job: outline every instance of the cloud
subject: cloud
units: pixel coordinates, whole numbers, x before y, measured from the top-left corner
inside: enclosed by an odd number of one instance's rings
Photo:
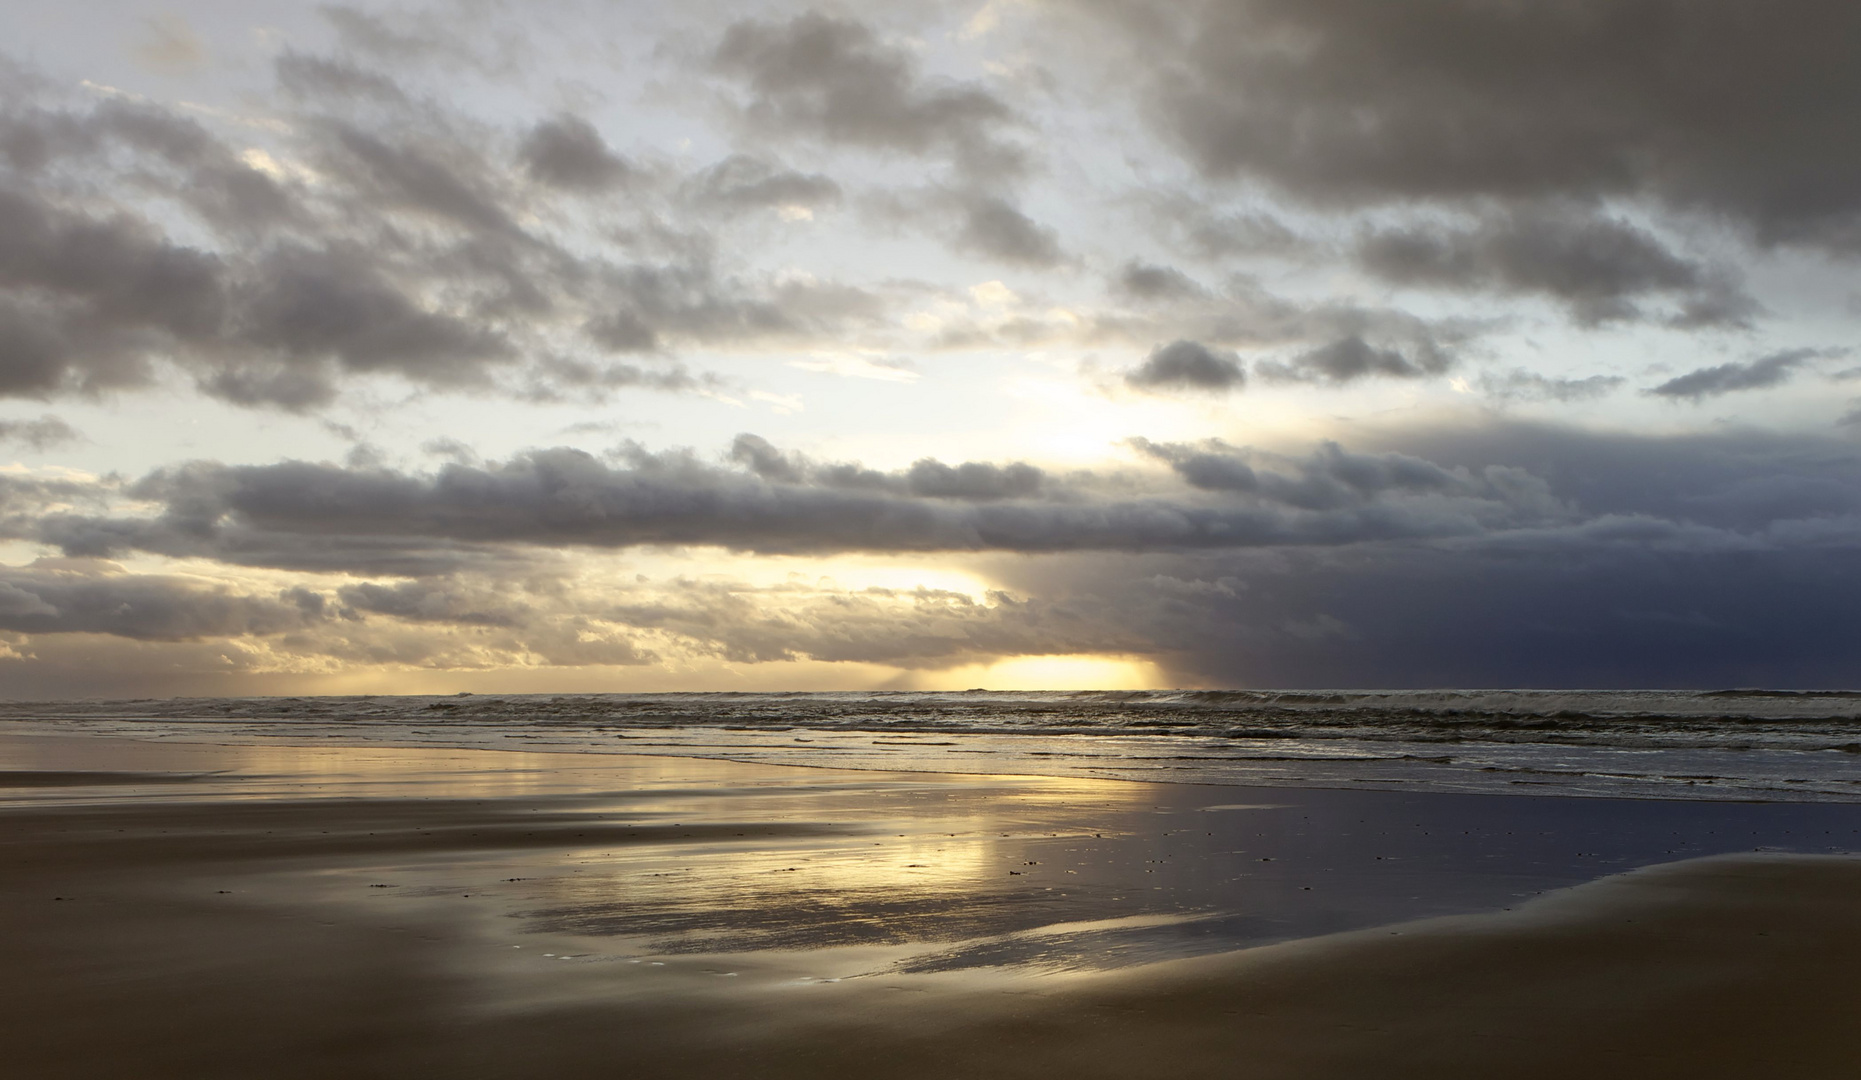
[[[1769,388],[1787,382],[1803,365],[1828,356],[1845,354],[1846,350],[1828,350],[1800,348],[1775,353],[1747,363],[1729,363],[1699,369],[1669,380],[1649,390],[1649,394],[1676,399],[1685,398],[1696,402],[1705,398],[1741,391]]]
[[[1263,361],[1255,367],[1261,377],[1274,382],[1312,382],[1340,385],[1375,376],[1412,379],[1442,372],[1449,366],[1447,357],[1425,346],[1414,360],[1395,348],[1380,348],[1353,334],[1298,355],[1289,362]]]
[[[1065,256],[1055,231],[1032,220],[1014,206],[999,198],[985,196],[968,199],[957,241],[962,248],[1008,263],[1037,268],[1051,267],[1063,261]]]
[[[406,103],[409,97],[396,81],[385,73],[361,66],[351,61],[314,55],[287,49],[274,60],[274,71],[280,87],[288,94],[299,98],[367,100],[396,105]]]
[[[16,522],[15,533],[88,557],[129,550],[291,569],[334,569],[352,561],[355,571],[439,574],[512,545],[547,549],[703,545],[763,553],[1135,550],[1324,545],[1403,537],[1476,535],[1521,513],[1536,521],[1543,508],[1491,489],[1430,492],[1415,484],[1362,487],[1360,500],[1316,502],[1297,485],[1264,485],[1257,491],[1202,489],[1099,493],[1089,473],[1058,483],[1028,464],[918,462],[900,473],[879,472],[851,464],[818,464],[746,438],[732,452],[748,471],[708,466],[689,454],[630,451],[618,466],[566,447],[526,453],[502,463],[451,463],[428,475],[300,462],[248,467],[200,463],[153,473],[126,489],[132,497],[161,507],[153,518],[51,514],[30,527]]]
[[[430,149],[390,140],[346,124],[332,124],[325,146],[332,158],[330,172],[359,187],[371,200],[420,212],[473,229],[512,235],[518,230],[492,190],[482,165],[457,142],[436,145]]]
[[[1200,298],[1208,295],[1207,291],[1187,275],[1173,267],[1144,263],[1133,260],[1121,269],[1115,281],[1117,290],[1137,300],[1154,301]]]
[[[283,598],[249,595],[179,577],[126,573],[108,564],[73,562],[0,568],[0,629],[23,633],[101,633],[141,640],[186,641],[245,634],[271,634],[302,626],[315,617],[298,604]]]
[[[527,613],[520,608],[512,608],[487,590],[464,588],[453,579],[404,581],[391,585],[366,582],[343,586],[337,592],[338,599],[352,611],[391,616],[404,621],[474,626],[507,627],[520,624]]]
[[[1147,197],[1150,214],[1161,232],[1178,249],[1201,259],[1223,259],[1238,256],[1292,256],[1310,254],[1316,246],[1274,214],[1258,209],[1223,211],[1204,197],[1193,197],[1176,192]]]
[[[811,460],[751,435],[737,439],[726,465],[630,447],[613,464],[558,449],[425,474],[301,463],[163,470],[123,490],[90,481],[94,499],[133,499],[124,517],[80,515],[84,482],[0,484],[0,518],[14,536],[79,539],[317,574],[285,589],[131,575],[95,562],[48,563],[0,572],[0,627],[51,650],[58,635],[119,635],[133,640],[231,642],[277,668],[335,663],[461,669],[522,665],[642,664],[673,657],[755,663],[806,659],[935,668],[1003,656],[1082,652],[1146,656],[1186,683],[1398,686],[1478,683],[1611,685],[1840,682],[1860,583],[1851,555],[1861,544],[1861,450],[1838,440],[1737,431],[1680,437],[1611,435],[1489,418],[1485,423],[1361,432],[1376,448],[1323,443],[1300,455],[1214,442],[1130,444],[1159,474],[1052,474],[1022,465],[925,461],[892,472]],[[937,589],[851,589],[803,578],[758,587],[720,575],[647,581],[574,551],[669,542],[717,543],[752,550],[950,551],[999,589],[976,595]]]
[[[842,196],[841,186],[824,175],[802,173],[785,169],[765,159],[737,153],[696,174],[687,184],[688,196],[694,203],[731,212],[772,208],[797,208],[810,210],[838,202]]]
[[[352,378],[393,375],[425,387],[561,397],[582,386],[595,399],[623,386],[675,391],[698,388],[701,378],[596,362],[598,353],[666,353],[691,344],[821,341],[880,320],[887,301],[868,290],[791,273],[719,272],[714,240],[704,229],[666,221],[664,202],[640,208],[636,227],[597,235],[595,244],[554,223],[563,206],[549,191],[583,192],[636,175],[583,122],[561,115],[524,133],[513,163],[484,155],[482,133],[441,111],[406,129],[391,117],[370,123],[313,116],[279,134],[281,148],[240,151],[200,124],[149,104],[110,99],[89,109],[0,112],[0,151],[27,158],[31,167],[0,183],[0,224],[11,241],[0,254],[0,396],[39,397],[104,394],[150,385],[176,371],[209,395],[247,406],[310,410],[333,402]],[[828,201],[838,191],[831,181],[736,157],[700,178],[698,202],[682,204],[704,216],[764,199]],[[361,69],[285,57],[279,70],[328,94],[331,80],[354,82]],[[80,200],[64,193],[75,170],[96,190]],[[648,175],[629,189],[644,198],[660,180]],[[539,195],[553,212],[548,220],[535,214]]]
[[[1491,216],[1465,228],[1431,228],[1416,225],[1371,231],[1360,237],[1355,255],[1362,266],[1383,279],[1400,285],[1541,295],[1564,304],[1578,322],[1589,325],[1644,317],[1635,301],[1651,295],[1677,296],[1685,306],[1675,319],[1695,324],[1743,324],[1758,308],[1721,275],[1675,253],[1648,232],[1619,220],[1579,212],[1536,209]]]
[[[1009,172],[1019,167],[1020,152],[1000,139],[999,130],[1016,119],[1013,111],[997,97],[977,85],[924,78],[911,54],[885,43],[864,23],[811,11],[784,22],[747,19],[728,26],[711,57],[712,70],[740,82],[750,93],[742,108],[745,121],[760,131],[785,131],[852,146],[917,155],[946,154],[968,171]]]
[[[1745,0],[1577,0],[1556,4],[1479,4],[1442,0],[1393,7],[1366,0],[1309,3],[1247,0],[1196,5],[1187,31],[1168,45],[1175,55],[1157,58],[1156,109],[1168,129],[1207,175],[1260,177],[1296,197],[1335,204],[1435,200],[1629,197],[1728,217],[1762,240],[1852,250],[1861,239],[1861,164],[1844,135],[1861,101],[1861,81],[1843,44],[1861,30],[1861,12],[1838,0],[1791,0],[1758,8]]]
[[[519,155],[531,177],[542,183],[569,190],[595,192],[610,188],[626,180],[633,170],[626,160],[609,149],[597,130],[585,119],[565,114],[536,124],[521,143]]]
[[[133,55],[146,67],[161,74],[182,75],[201,67],[207,59],[206,48],[185,19],[176,14],[163,14],[145,20],[141,40],[134,46]]]
[[[455,10],[440,6],[423,9],[371,12],[347,5],[325,4],[317,10],[334,31],[343,50],[404,68],[423,63],[442,64],[456,72],[461,67],[492,76],[511,74],[529,53],[529,43],[519,24],[504,22],[492,33],[484,33],[484,23],[478,18],[461,19]]]
[[[0,420],[0,442],[16,441],[40,451],[56,446],[83,441],[83,435],[57,416],[46,415],[34,420]]]
[[[1468,469],[1450,470],[1421,458],[1397,453],[1373,454],[1351,453],[1335,442],[1326,442],[1304,460],[1233,447],[1217,439],[1197,444],[1156,443],[1137,438],[1130,443],[1140,453],[1165,462],[1191,486],[1202,490],[1253,494],[1283,505],[1317,511],[1357,506],[1389,494],[1425,495],[1438,494],[1494,499],[1519,509],[1557,515],[1563,512],[1542,481],[1513,469],[1477,474]]]
[[[1520,369],[1514,369],[1501,373],[1482,373],[1478,383],[1480,389],[1491,398],[1567,402],[1591,400],[1605,396],[1627,382],[1622,376],[1595,375],[1574,379],[1548,376]]]
[[[1126,373],[1125,382],[1131,387],[1147,390],[1191,390],[1224,393],[1243,387],[1246,375],[1239,360],[1231,353],[1214,351],[1194,341],[1180,340],[1155,348],[1140,366]]]

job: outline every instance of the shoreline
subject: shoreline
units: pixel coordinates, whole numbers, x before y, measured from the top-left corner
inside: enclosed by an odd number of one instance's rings
[[[1055,778],[828,771],[697,758],[365,747],[136,743],[84,735],[49,744],[30,736],[0,736],[0,914],[9,919],[0,996],[37,1076],[272,1076],[434,1074],[442,1070],[483,1076],[714,1075],[1134,1075],[1363,1076],[1552,1075],[1550,1060],[1598,1075],[1684,1075],[1676,1068],[1598,1073],[1594,1054],[1657,1052],[1698,1076],[1739,1075],[1686,1046],[1712,1045],[1731,1008],[1747,998],[1774,1034],[1750,1041],[1778,1061],[1853,1065],[1829,1010],[1856,1003],[1843,978],[1861,948],[1861,857],[1671,852],[1679,830],[1861,849],[1861,806],[1637,801],[1360,791],[1211,788]],[[1531,1060],[1493,1050],[1508,1040],[1535,1047]],[[52,780],[114,778],[118,782],[71,789]],[[1765,1001],[1800,1001],[1795,1020]]]

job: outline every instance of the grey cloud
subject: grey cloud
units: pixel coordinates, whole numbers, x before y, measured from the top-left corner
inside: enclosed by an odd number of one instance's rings
[[[569,190],[602,191],[627,179],[633,169],[626,160],[609,149],[597,130],[587,120],[571,115],[562,115],[539,123],[527,134],[520,148],[520,157],[531,176],[542,183]]]
[[[337,594],[343,604],[356,611],[391,616],[405,621],[445,623],[474,626],[507,627],[520,624],[527,613],[520,608],[514,608],[479,590],[461,588],[456,582],[442,581],[410,581],[389,585],[366,582],[341,587]]]
[[[761,158],[741,154],[728,157],[693,177],[688,186],[691,198],[701,205],[732,211],[789,206],[811,208],[837,203],[843,194],[840,186],[827,176],[790,171]]]
[[[182,641],[249,634],[273,634],[305,625],[311,617],[298,603],[200,585],[186,578],[122,573],[111,568],[70,563],[22,567],[0,567],[0,629],[24,633],[100,633],[143,640]]]
[[[408,96],[391,77],[381,72],[360,66],[350,61],[308,54],[286,49],[274,62],[274,70],[281,88],[293,95],[306,98],[342,98],[368,100],[394,104],[404,103]]]
[[[762,437],[747,433],[736,436],[727,455],[729,459],[744,465],[762,479],[784,483],[799,483],[805,480],[812,466],[805,458],[785,453]]]
[[[1727,215],[1769,242],[1798,242],[1852,250],[1861,239],[1861,156],[1847,136],[1861,93],[1849,45],[1861,31],[1861,11],[1840,0],[1710,0],[1573,0],[1556,4],[1476,4],[1447,0],[1392,6],[1372,0],[1245,0],[1200,4],[1156,90],[1159,113],[1199,166],[1213,176],[1261,176],[1296,196],[1324,201],[1377,202],[1432,199],[1628,196]]]
[[[611,663],[646,655],[633,632],[670,651],[752,662],[805,657],[934,667],[1020,653],[1107,652],[1151,657],[1183,681],[1322,685],[1755,683],[1841,681],[1861,588],[1852,553],[1861,545],[1861,451],[1844,441],[1735,431],[1673,438],[1615,435],[1498,420],[1385,433],[1374,450],[1325,444],[1300,457],[1211,442],[1134,444],[1147,458],[1167,466],[1184,489],[1160,489],[1129,476],[1046,478],[1023,494],[911,495],[910,474],[818,464],[747,435],[734,448],[741,469],[715,469],[689,454],[622,453],[624,468],[557,451],[425,476],[296,464],[235,469],[207,464],[155,475],[132,489],[161,510],[153,519],[59,519],[59,523],[224,559],[274,565],[313,551],[326,571],[463,542],[435,534],[496,534],[479,557],[514,544],[616,544],[679,519],[712,542],[739,544],[760,533],[768,550],[799,550],[796,528],[859,549],[999,551],[967,558],[1009,591],[983,601],[933,590],[849,592],[796,584],[759,589],[704,580],[600,592],[555,570],[557,585],[520,592],[486,582],[538,579],[537,571],[429,572],[427,582],[371,582],[347,600],[325,589],[287,590],[276,602],[294,650],[366,661],[471,666],[518,654],[551,663]],[[1127,541],[1108,551],[1034,547],[992,529],[1045,516],[1070,538],[1112,524]],[[57,599],[10,576],[0,601],[17,619],[44,618]],[[1169,514],[1208,513],[1209,533],[1196,545],[1154,528]],[[1283,524],[1270,540],[1238,529],[1237,509],[1269,513]],[[916,539],[956,520],[977,530],[955,549]],[[961,477],[960,465],[925,472]],[[21,506],[55,505],[36,493]],[[70,616],[74,630],[102,625]]]
[[[440,384],[472,382],[479,377],[479,361],[510,359],[513,349],[501,336],[466,321],[423,309],[380,273],[367,254],[351,247],[324,250],[281,248],[268,255],[245,299],[243,336],[249,341],[303,359],[335,358],[348,369],[360,371],[395,370]]]
[[[837,283],[793,280],[747,282],[718,276],[708,236],[652,223],[627,246],[669,250],[667,263],[619,262],[569,251],[518,227],[512,214],[525,189],[443,122],[426,125],[417,139],[322,119],[302,125],[296,146],[321,163],[335,183],[278,186],[199,125],[151,106],[108,101],[88,111],[6,114],[38,138],[39,153],[92,172],[109,195],[87,214],[58,194],[59,176],[51,173],[0,190],[0,226],[10,239],[0,262],[0,394],[43,397],[135,387],[173,365],[208,393],[236,403],[304,410],[332,401],[349,375],[392,372],[427,386],[491,389],[503,376],[516,394],[561,396],[582,388],[597,397],[624,385],[676,391],[699,385],[685,374],[561,359],[548,330],[581,324],[591,344],[611,352],[656,352],[680,343],[802,338],[873,321],[885,310],[882,297]],[[220,233],[218,247],[179,245],[155,220],[129,210],[149,184],[190,206]],[[277,212],[229,209],[234,189],[213,178],[236,169],[284,202]],[[765,196],[825,195],[822,179],[775,172],[760,178]],[[552,152],[542,167],[559,182],[589,181],[596,163]],[[570,138],[572,125],[560,119],[549,131]]]
[[[1046,478],[1040,469],[1018,462],[1004,466],[970,461],[954,466],[929,458],[914,462],[902,475],[883,473],[847,463],[817,463],[800,454],[780,450],[760,436],[745,434],[736,437],[726,457],[744,466],[762,480],[784,484],[818,483],[829,488],[861,490],[939,499],[990,500],[1038,495]]]
[[[249,166],[200,123],[149,104],[105,100],[86,117],[52,114],[41,116],[37,122],[59,132],[63,155],[93,155],[114,145],[141,152],[145,160],[136,163],[131,174],[135,180],[157,182],[217,230],[251,234],[293,222],[296,210],[289,192],[273,178]],[[156,164],[174,173],[163,181]]]
[[[1316,511],[1355,506],[1388,495],[1444,495],[1491,499],[1534,514],[1558,514],[1563,511],[1541,481],[1515,469],[1477,474],[1467,469],[1451,470],[1424,459],[1399,453],[1369,454],[1349,452],[1335,442],[1325,442],[1309,457],[1300,459],[1237,448],[1215,439],[1198,444],[1161,444],[1137,438],[1130,443],[1139,452],[1166,463],[1195,489],[1258,495],[1287,506]]]
[[[811,11],[782,23],[750,19],[728,27],[710,60],[716,71],[743,81],[751,92],[744,114],[759,129],[792,131],[852,145],[919,154],[946,152],[971,169],[997,171],[1017,165],[1019,154],[997,138],[1000,127],[1014,119],[1012,111],[996,97],[974,84],[945,84],[923,78],[910,54],[884,43],[864,24]]]
[[[614,391],[632,388],[643,388],[669,392],[687,391],[719,385],[715,376],[695,376],[677,365],[655,369],[624,363],[595,363],[564,357],[547,357],[532,364],[526,381],[519,389],[520,396],[533,401],[576,401],[601,400]]]
[[[1769,388],[1786,382],[1804,365],[1829,355],[1841,355],[1845,350],[1830,351],[1806,348],[1778,352],[1747,363],[1729,363],[1699,369],[1667,381],[1649,390],[1650,394],[1676,399],[1683,398],[1695,401],[1732,392]]]
[[[395,143],[346,123],[331,127],[329,148],[337,155],[331,171],[354,182],[360,181],[369,195],[386,203],[420,211],[467,227],[496,233],[515,234],[518,230],[484,180],[481,164],[465,159],[456,143],[449,147],[454,160],[443,160],[427,149]]]
[[[1033,496],[1041,492],[1043,471],[1024,463],[1012,463],[1006,466],[971,462],[953,467],[930,458],[913,463],[905,475],[905,485],[911,494],[922,497],[971,500],[991,500]]]
[[[1303,254],[1315,246],[1277,217],[1260,210],[1223,211],[1207,197],[1169,194],[1147,198],[1148,208],[1161,233],[1172,241],[1176,248],[1198,258],[1221,259],[1236,256],[1287,256]]]
[[[1180,340],[1154,349],[1142,364],[1124,375],[1126,383],[1135,388],[1149,390],[1174,389],[1219,392],[1228,392],[1244,385],[1245,373],[1238,359],[1231,353],[1214,351],[1194,341]]]
[[[1321,499],[1312,486],[1265,484],[1252,493],[1216,488],[1136,493],[1116,485],[1101,494],[1089,473],[1055,484],[1031,466],[920,462],[899,474],[813,463],[746,439],[733,452],[754,471],[714,468],[685,453],[656,454],[632,447],[617,467],[566,447],[526,453],[501,464],[450,464],[427,476],[299,462],[239,467],[203,463],[155,473],[128,488],[129,495],[163,507],[153,518],[47,517],[25,535],[80,555],[132,549],[295,568],[387,565],[398,549],[409,565],[443,566],[449,549],[496,551],[500,546],[619,548],[646,545],[713,545],[759,552],[1136,550],[1325,545],[1407,537],[1479,536],[1508,522],[1541,521],[1547,508],[1521,469],[1513,483],[1434,490],[1420,480],[1422,467],[1327,458],[1326,484],[1353,486],[1355,500]]]
[[[1493,398],[1567,402],[1591,400],[1605,396],[1625,383],[1626,379],[1620,376],[1593,375],[1575,379],[1548,376],[1520,369],[1515,369],[1502,373],[1485,373],[1480,376],[1478,384],[1484,393]]]
[[[528,43],[518,27],[507,21],[488,33],[482,19],[460,20],[457,12],[441,7],[371,13],[352,6],[329,4],[318,9],[346,50],[400,66],[423,62],[440,62],[455,68],[462,65],[488,75],[509,74],[527,52]]]
[[[658,335],[636,312],[624,309],[593,317],[584,324],[583,329],[588,337],[607,351],[621,353],[648,352],[655,350],[659,345]]]
[[[1442,372],[1448,366],[1446,357],[1425,349],[1413,360],[1397,349],[1378,347],[1367,343],[1362,336],[1351,335],[1303,353],[1288,362],[1263,361],[1256,366],[1256,373],[1272,382],[1317,382],[1339,385],[1374,376],[1409,379]]]
[[[82,441],[83,437],[75,428],[56,416],[47,415],[34,420],[0,420],[0,442],[16,441],[40,451],[56,446]]]
[[[1469,227],[1438,229],[1416,226],[1369,232],[1360,239],[1356,254],[1362,266],[1391,283],[1470,290],[1494,290],[1543,295],[1565,304],[1577,320],[1590,325],[1643,316],[1635,301],[1650,295],[1677,295],[1685,306],[1677,318],[1692,325],[1745,322],[1756,310],[1755,303],[1708,269],[1671,251],[1652,234],[1622,221],[1579,212],[1530,210],[1488,217]]]
[[[1051,228],[1035,222],[1011,204],[999,198],[984,196],[970,199],[963,213],[963,224],[956,238],[959,245],[971,251],[1012,264],[1041,268],[1054,266],[1065,259],[1057,233]]]
[[[1133,260],[1120,270],[1115,283],[1120,292],[1140,300],[1164,300],[1205,297],[1208,292],[1187,275],[1173,267],[1144,263]]]

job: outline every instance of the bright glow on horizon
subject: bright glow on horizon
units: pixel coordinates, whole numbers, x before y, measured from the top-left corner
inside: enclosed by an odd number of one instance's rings
[[[930,690],[956,690],[979,688],[994,690],[1127,690],[1164,688],[1164,675],[1157,665],[1147,660],[1126,657],[1091,655],[1016,656],[989,664],[977,664],[914,675],[908,682],[912,688]]]

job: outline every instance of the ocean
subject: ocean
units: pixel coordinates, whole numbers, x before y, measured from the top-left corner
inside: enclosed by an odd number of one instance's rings
[[[711,693],[224,698],[0,704],[0,730],[18,734],[90,732],[145,739],[236,742],[279,740],[319,743],[668,755],[776,764],[903,771],[1065,776],[1233,786],[1402,790],[1617,798],[1861,803],[1861,692],[1733,690],[1703,691],[1539,691],[1535,690]]]

